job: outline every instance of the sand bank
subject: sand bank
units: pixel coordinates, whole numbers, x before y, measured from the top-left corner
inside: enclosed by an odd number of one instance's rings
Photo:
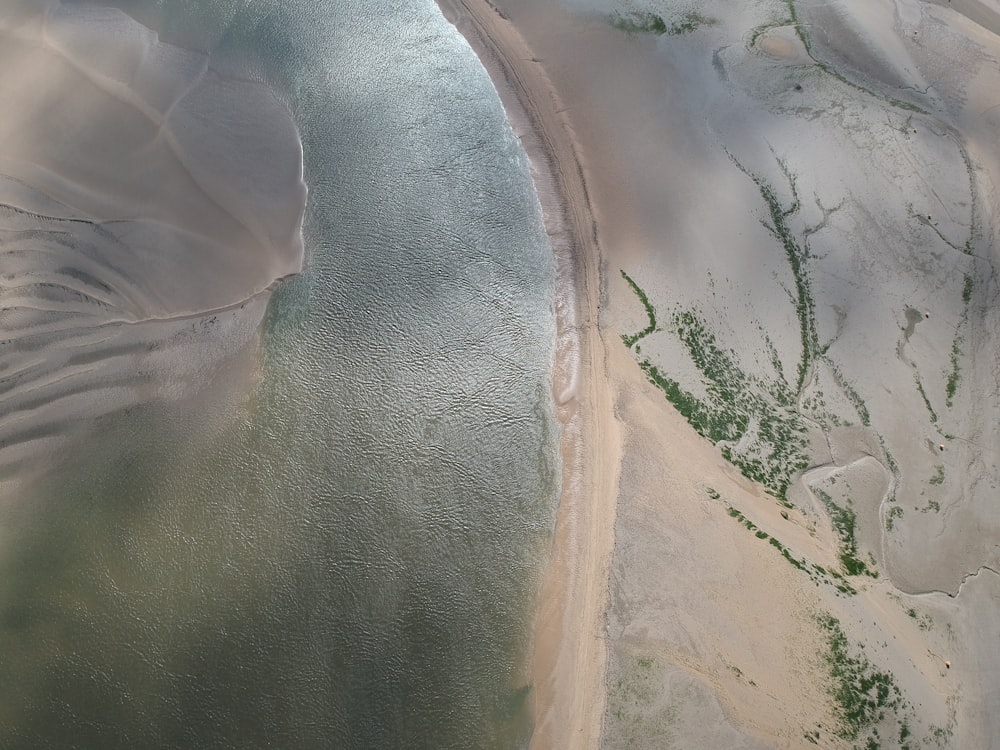
[[[534,643],[535,730],[532,747],[584,748],[597,746],[601,729],[605,680],[604,616],[612,538],[618,464],[618,430],[604,366],[605,345],[598,323],[600,304],[600,254],[597,231],[572,125],[553,87],[516,28],[487,2],[480,0],[440,0],[444,15],[463,33],[491,75],[510,120],[527,153],[557,264],[557,347],[552,386],[562,431],[562,489],[549,568],[541,587]]]

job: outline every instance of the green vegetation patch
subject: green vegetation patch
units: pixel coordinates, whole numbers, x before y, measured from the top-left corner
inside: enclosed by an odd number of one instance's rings
[[[750,171],[731,155],[733,162],[756,185],[767,208],[770,220],[762,223],[781,245],[793,276],[794,286],[793,301],[799,325],[801,356],[798,366],[794,395],[798,397],[804,395],[817,363],[821,362],[827,366],[838,387],[857,412],[862,424],[870,427],[870,415],[863,400],[827,355],[829,344],[823,347],[819,340],[814,301],[808,271],[808,261],[812,256],[807,239],[823,227],[827,216],[837,209],[823,209],[824,219],[819,225],[803,228],[798,237],[792,229],[791,220],[799,214],[801,206],[794,175],[782,160],[778,160],[779,167],[787,181],[791,194],[790,202],[784,203],[773,186],[761,177]],[[840,424],[841,420],[835,416],[821,413],[825,402],[820,397],[804,398],[802,406],[820,412],[814,417],[824,423]]]
[[[960,357],[962,356],[961,347],[963,340],[962,335],[956,334],[952,344],[950,356],[950,362],[951,368],[948,374],[946,385],[946,405],[950,408],[953,404],[953,400],[956,393],[960,377]]]
[[[761,483],[778,498],[783,498],[793,475],[808,465],[806,429],[805,422],[789,403],[792,399],[783,380],[768,381],[748,375],[740,368],[731,352],[723,350],[695,310],[677,312],[672,319],[672,328],[702,376],[707,396],[700,399],[664,373],[647,358],[638,363],[651,382],[658,387],[700,435],[721,446],[722,455],[748,478]]]
[[[840,540],[840,547],[839,558],[844,571],[847,575],[866,575],[874,578],[878,578],[878,572],[858,557],[858,553],[856,537],[856,514],[850,506],[850,500],[847,507],[842,507],[834,502],[830,494],[818,488],[813,488],[813,492],[825,506]]]
[[[963,311],[953,339],[950,355],[950,369],[947,376],[946,385],[946,406],[950,408],[953,404],[953,399],[956,394],[960,379],[960,360],[962,356],[962,346],[964,342],[964,338],[961,332],[968,320],[970,303],[973,289],[973,276],[965,274],[962,293]]]
[[[645,292],[623,269],[620,273],[645,308],[649,324],[638,333],[622,335],[623,344],[634,350],[647,377],[701,435],[720,447],[721,454],[748,478],[761,484],[787,505],[786,492],[792,478],[809,464],[808,421],[802,409],[823,410],[825,402],[818,395],[811,399],[803,395],[819,361],[828,365],[835,381],[867,427],[871,420],[864,401],[826,357],[826,349],[819,344],[814,301],[807,271],[808,237],[824,225],[804,229],[798,237],[789,223],[801,210],[795,179],[782,160],[777,161],[791,189],[791,200],[783,202],[771,184],[748,170],[733,156],[736,166],[756,184],[770,216],[764,223],[783,248],[794,282],[793,300],[799,325],[801,351],[793,386],[786,380],[779,354],[769,336],[763,336],[773,372],[759,377],[742,369],[733,349],[724,349],[697,309],[678,309],[671,317],[669,327],[686,350],[692,364],[700,374],[702,394],[681,383],[640,353],[638,342],[658,330],[656,310]],[[829,420],[819,413],[813,422],[840,424],[840,419]],[[824,219],[833,210],[824,210]]]
[[[886,729],[894,723],[893,733],[899,740],[899,748],[911,750],[909,725],[914,717],[912,707],[904,697],[891,672],[879,670],[868,659],[861,650],[850,643],[838,620],[829,613],[822,613],[815,618],[827,637],[827,650],[825,657],[831,676],[830,695],[835,701],[837,717],[839,721],[838,736],[854,744],[855,748],[881,748],[880,728]]]
[[[768,208],[772,223],[768,228],[781,243],[792,271],[796,289],[795,306],[797,316],[799,320],[802,355],[799,364],[796,391],[801,392],[804,386],[812,364],[819,351],[818,337],[816,332],[815,309],[805,268],[805,262],[808,257],[808,249],[796,240],[788,225],[788,219],[799,211],[799,201],[794,188],[794,181],[789,179],[793,192],[793,202],[787,207],[782,206],[773,188],[766,182],[757,176],[747,173],[756,184]]]
[[[660,35],[667,33],[668,25],[662,16],[646,12],[637,12],[626,15],[617,13],[610,17],[610,23],[616,28],[627,33],[648,33]]]
[[[822,567],[803,559],[796,558],[783,543],[758,527],[738,510],[731,506],[727,506],[727,514],[736,520],[755,535],[757,539],[765,540],[779,552],[785,560],[795,568],[807,574],[814,583],[822,583],[833,586],[842,594],[852,595],[858,593],[837,571],[829,571]]]
[[[911,607],[906,610],[908,616],[917,621],[918,626],[921,630],[928,631],[933,627],[933,620],[929,615],[923,614],[919,614],[916,609]]]
[[[656,331],[656,319],[655,310],[645,293],[625,271],[621,270],[621,276],[626,281],[643,305],[648,318],[648,325],[644,329],[633,335],[622,335],[621,337],[623,342],[627,348],[631,348],[640,340]]]
[[[671,21],[656,13],[636,11],[628,14],[616,13],[610,17],[609,22],[616,28],[626,33],[634,34],[677,35],[690,33],[703,26],[715,25],[716,20],[705,16],[695,11],[687,11]]]
[[[920,508],[920,512],[927,513],[925,512],[932,511],[936,513],[940,512],[940,505],[939,501],[935,500],[929,500],[927,506]]]
[[[896,99],[883,92],[878,92],[861,85],[843,75],[834,67],[816,56],[808,30],[810,25],[800,23],[795,6],[795,0],[785,0],[789,13],[788,18],[773,25],[776,26],[793,26],[808,55],[819,69],[842,83],[888,104],[903,110],[925,114],[929,114],[926,110],[911,103]]]
[[[923,387],[922,381],[920,380],[919,376],[916,376],[916,383],[917,389],[924,402],[929,414],[932,425],[938,421],[938,417],[929,400]]]
[[[890,531],[894,528],[895,520],[902,517],[904,514],[903,508],[899,505],[892,505],[886,515],[885,524],[886,529]]]
[[[701,375],[706,394],[704,398],[693,395],[646,357],[637,362],[652,384],[658,387],[698,433],[720,447],[722,455],[750,479],[759,482],[777,497],[783,499],[792,476],[808,465],[806,423],[795,409],[795,396],[780,375],[770,380],[748,375],[738,364],[732,351],[723,350],[697,310],[680,310],[671,317],[671,328]],[[622,275],[646,310],[649,322],[646,328],[635,334],[622,336],[623,343],[631,349],[644,337],[657,330],[656,312],[647,295],[623,270]]]
[[[682,14],[670,27],[667,33],[673,35],[690,33],[701,27],[715,25],[716,19],[705,16],[695,11],[689,11]]]
[[[852,405],[857,413],[862,424],[867,427],[871,427],[871,421],[870,414],[865,403],[861,397],[849,382],[848,382],[839,369],[830,359],[824,359],[837,385],[841,390],[845,397]]]
[[[943,484],[945,476],[944,467],[943,465],[937,465],[935,468],[935,474],[928,480],[931,485],[939,486]]]

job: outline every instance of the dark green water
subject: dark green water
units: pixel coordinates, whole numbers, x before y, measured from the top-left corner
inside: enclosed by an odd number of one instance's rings
[[[530,732],[530,685],[525,666],[533,594],[553,518],[559,468],[548,381],[553,339],[553,266],[523,157],[484,71],[432,2],[299,0],[223,3],[119,3],[169,39],[211,49],[231,64],[260,70],[289,99],[302,132],[309,197],[306,224],[307,269],[275,293],[261,335],[259,380],[249,388],[230,387],[225,372],[210,374],[231,397],[208,394],[195,403],[155,403],[106,417],[42,479],[4,500],[0,517],[0,748],[396,748],[524,747]]]

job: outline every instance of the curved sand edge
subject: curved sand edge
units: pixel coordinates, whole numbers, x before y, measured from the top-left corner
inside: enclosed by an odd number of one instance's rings
[[[600,741],[605,700],[606,634],[604,626],[621,454],[621,429],[614,415],[612,390],[607,377],[605,343],[598,325],[601,292],[599,239],[574,132],[552,84],[516,28],[486,0],[437,0],[443,14],[467,40],[492,78],[508,117],[527,154],[557,264],[557,340],[552,386],[562,433],[562,489],[550,562],[539,593],[532,662],[535,720],[532,747],[595,747]]]

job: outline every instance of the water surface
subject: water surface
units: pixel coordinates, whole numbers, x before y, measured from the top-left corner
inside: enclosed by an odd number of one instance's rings
[[[301,132],[309,199],[305,223],[305,272],[276,288],[260,330],[191,320],[190,345],[216,352],[240,330],[239,343],[183,378],[167,367],[143,375],[150,382],[198,381],[182,398],[143,398],[84,423],[71,449],[49,456],[44,476],[8,488],[0,520],[0,747],[518,747],[527,741],[530,687],[525,662],[533,589],[552,522],[558,467],[548,379],[553,340],[553,267],[524,158],[483,69],[432,3],[276,1],[234,3],[120,3],[130,14],[179,46],[210,52],[220,68],[263,80],[285,99]]]

